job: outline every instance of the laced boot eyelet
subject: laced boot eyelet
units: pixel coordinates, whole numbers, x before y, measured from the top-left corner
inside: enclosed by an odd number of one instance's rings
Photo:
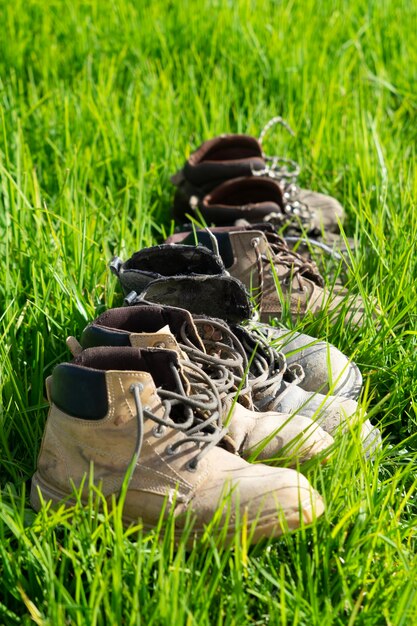
[[[153,436],[157,438],[161,438],[165,432],[166,428],[166,427],[162,425],[158,425],[153,427],[152,432]]]
[[[159,342],[155,342],[153,347],[156,348],[160,348],[165,349],[166,347],[166,343],[162,341],[157,341]]]
[[[175,453],[175,451],[171,445],[168,445],[165,450],[166,455],[169,456],[173,456]]]
[[[132,393],[136,387],[137,388],[140,394],[144,389],[144,385],[141,383],[132,383],[129,389]]]
[[[197,472],[198,462],[193,459],[193,460],[188,461],[185,466],[187,470],[191,472]]]

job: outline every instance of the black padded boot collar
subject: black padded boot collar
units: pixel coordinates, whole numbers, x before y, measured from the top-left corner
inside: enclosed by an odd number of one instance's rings
[[[163,245],[146,248],[135,253],[124,263],[116,257],[110,264],[111,269],[117,276],[126,295],[133,291],[140,294],[149,282],[156,279],[182,275],[192,276],[197,275],[216,275],[225,273],[225,268],[221,258],[205,247],[192,245],[161,244]]]
[[[153,349],[148,350],[128,347],[119,348],[115,347],[98,347],[84,350],[72,362],[59,365],[53,370],[51,388],[51,398],[55,405],[66,413],[75,417],[94,420],[101,419],[108,413],[107,387],[105,373],[109,371],[138,371],[150,373],[154,381],[156,387],[162,387],[166,389],[176,390],[177,386],[170,366],[179,367],[178,356],[174,351]]]
[[[162,245],[142,249],[134,254],[123,265],[123,271],[143,271],[148,272],[155,277],[198,274],[218,274],[224,272],[224,267],[222,261],[211,250],[201,246],[187,245],[160,244]]]
[[[205,142],[191,154],[183,169],[183,176],[193,184],[201,187],[208,191],[225,180],[242,176],[250,176],[254,170],[262,170],[265,166],[265,162],[259,142],[251,136],[235,134],[226,134],[211,139]]]

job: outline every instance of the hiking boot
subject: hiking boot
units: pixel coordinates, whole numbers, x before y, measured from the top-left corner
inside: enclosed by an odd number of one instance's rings
[[[297,233],[301,231],[319,236],[333,225],[333,212],[325,213],[317,209],[313,211],[308,210],[303,202],[296,206],[287,203],[278,182],[270,178],[251,176],[229,180],[216,187],[198,201],[195,195],[191,199],[191,208],[198,208],[201,215],[207,224],[217,226],[238,224],[240,219],[248,223],[256,224],[263,221],[274,226],[274,229],[285,229],[286,234],[292,232]]]
[[[176,274],[177,265],[182,262],[183,246],[166,245],[148,248],[136,253],[125,264],[116,256],[111,263],[112,270],[118,278],[126,295],[126,302],[131,305],[137,302],[139,293],[141,300],[149,300],[156,303],[184,308],[194,314],[220,318],[232,324],[239,324],[250,319],[252,315],[252,308],[245,288],[241,282],[228,276],[225,271],[223,263],[214,253],[202,246],[198,246],[198,253],[202,261],[200,266],[194,264],[192,273],[184,276]],[[284,353],[289,364],[298,363],[303,369],[306,375],[298,385],[307,391],[318,391],[326,393],[331,390],[333,394],[355,399],[359,396],[362,380],[359,369],[336,348],[327,342],[319,341],[307,335],[256,323],[250,320],[251,331],[258,330],[270,340],[276,340],[275,347]],[[218,274],[204,275],[206,266],[214,267],[217,262],[220,269]],[[227,255],[227,248],[222,251],[228,264],[233,263],[233,254]],[[165,263],[161,264],[157,254],[162,250]],[[142,288],[147,281],[147,288]],[[217,261],[209,258],[215,256]]]
[[[294,470],[268,467],[261,464],[252,465],[218,445],[225,437],[220,422],[220,402],[214,388],[202,387],[195,371],[194,392],[189,391],[175,352],[167,350],[142,351],[136,348],[88,348],[71,362],[58,365],[47,383],[50,407],[35,475],[32,480],[31,503],[36,510],[41,509],[42,500],[73,505],[73,487],[82,488],[82,501],[88,500],[86,480],[93,469],[95,484],[100,485],[103,495],[110,502],[125,486],[126,492],[123,504],[123,517],[126,524],[142,519],[145,530],[156,527],[162,514],[167,515],[167,504],[172,506],[175,523],[175,537],[179,539],[189,512],[194,516],[193,536],[201,537],[220,505],[229,541],[235,534],[235,519],[246,519],[253,532],[251,539],[256,542],[265,537],[274,537],[299,526],[301,521],[310,522],[324,511],[322,500],[305,478]],[[226,515],[225,496],[231,508],[231,515]]]
[[[149,284],[154,283],[155,299],[159,289],[162,304],[171,305],[170,299],[178,300],[176,294],[183,277],[191,276],[195,279],[192,292],[183,292],[184,301],[182,306],[188,310],[215,315],[212,311],[212,298],[217,302],[219,297],[224,304],[224,313],[227,319],[239,321],[251,317],[253,312],[252,306],[246,293],[241,287],[237,280],[229,276],[220,257],[203,246],[181,246],[164,244],[143,249],[135,253],[128,261],[124,262],[117,256],[113,258],[110,264],[110,269],[117,277],[126,296],[125,300],[126,304],[133,304],[139,294],[143,294]],[[210,279],[220,275],[225,278],[220,283]],[[172,278],[170,283],[165,278]],[[212,290],[220,290],[219,294]]]
[[[331,394],[337,396],[341,396],[357,401],[362,388],[362,375],[356,364],[350,360],[339,350],[333,345],[325,341],[320,340],[309,335],[285,328],[275,327],[250,319],[244,327],[251,332],[255,339],[258,335],[276,350],[284,354],[288,365],[300,365],[304,372],[304,378],[297,385],[306,391],[313,392],[319,391],[323,394]]]
[[[328,433],[334,436],[338,432],[349,433],[352,427],[358,427],[363,450],[366,457],[372,457],[382,444],[380,431],[361,415],[356,401],[342,396],[327,395],[302,389],[299,385],[305,373],[298,363],[288,364],[283,354],[271,346],[261,329],[255,325],[233,327],[234,333],[229,334],[223,323],[221,339],[223,343],[228,340],[230,344],[236,345],[234,339],[236,335],[250,362],[250,374],[249,381],[255,406],[259,410],[274,410],[286,413],[297,413],[311,418]],[[213,321],[214,326],[219,328],[219,323]],[[239,345],[235,348],[239,351]]]
[[[258,458],[265,460],[278,454],[290,460],[305,460],[326,448],[330,443],[321,430],[332,435],[359,422],[357,402],[346,398],[330,396],[305,391],[297,386],[305,374],[299,365],[288,366],[283,355],[269,346],[263,337],[245,328],[234,326],[232,330],[225,322],[205,317],[192,317],[188,312],[179,308],[145,305],[108,310],[86,327],[81,338],[81,347],[103,345],[128,345],[142,347],[162,347],[175,350],[184,357],[201,366],[217,387],[223,403],[223,413],[228,414],[235,396],[242,406],[235,405],[228,422],[229,434],[233,441],[235,450],[247,458],[262,440],[269,441],[268,446],[261,451]],[[364,449],[367,453],[371,442],[370,433],[376,430],[367,419],[361,426],[361,437]],[[321,428],[316,433],[309,423],[299,417],[312,418]],[[303,444],[303,432],[310,434]],[[276,430],[279,439],[270,439]],[[377,441],[372,441],[372,451],[377,445]],[[261,413],[251,411],[254,407]]]
[[[274,233],[257,230],[245,230],[224,227],[208,231],[199,231],[191,234],[183,233],[182,245],[198,242],[219,252],[228,272],[243,283],[251,292],[257,302],[261,321],[267,322],[271,317],[280,317],[284,311],[288,311],[294,321],[303,316],[309,311],[314,315],[324,311],[333,321],[341,317],[346,324],[359,325],[363,322],[366,311],[366,305],[359,295],[353,296],[327,288],[315,264],[289,249],[283,238]]]
[[[340,234],[321,231],[320,235],[300,233],[292,233],[288,227],[282,237],[289,249],[299,255],[306,261],[316,265],[319,273],[324,274],[330,279],[338,293],[342,293],[347,277],[349,268],[352,268],[352,256],[358,243],[353,239]],[[261,231],[273,235],[277,233],[275,225],[278,221],[272,216],[264,221],[253,223],[242,217],[236,220],[233,226],[223,226],[207,229],[206,232],[228,232],[235,230]],[[182,243],[196,244],[195,237],[190,238],[191,230],[191,225],[187,224],[178,229],[166,239],[165,244]]]
[[[215,386],[221,400],[222,418],[228,429],[228,440],[234,451],[247,458],[257,449],[259,460],[284,459],[292,464],[305,461],[322,452],[332,444],[332,438],[304,415],[288,415],[293,411],[282,412],[277,410],[260,413],[254,411],[250,383],[246,373],[247,365],[246,353],[216,342],[214,351],[206,351],[195,322],[188,312],[178,308],[143,305],[108,310],[86,327],[81,338],[80,349],[105,345],[132,346],[143,348],[163,348],[177,352],[186,377],[190,363],[199,368],[210,378],[211,384]],[[205,318],[203,324],[209,323]]]
[[[297,184],[299,169],[298,165],[290,160],[277,157],[267,157],[262,150],[261,143],[253,137],[236,134],[225,134],[205,142],[189,157],[184,166],[171,180],[178,187],[174,201],[174,217],[182,222],[187,213],[192,213],[198,208],[204,216],[205,208],[203,198],[211,192],[216,195],[218,186],[227,181],[237,178],[259,176],[263,178],[268,177],[279,185],[281,200],[277,203],[278,211],[274,208],[271,212],[277,214],[282,222],[281,216],[286,215],[290,224],[301,225],[308,230],[326,230],[332,232],[339,232],[339,224],[343,221],[344,211],[339,202],[330,196],[299,188]],[[259,211],[252,206],[247,219],[254,222]],[[254,202],[250,193],[247,200],[240,199],[239,204],[243,207]],[[227,205],[239,203],[233,202],[233,196],[229,195]],[[257,202],[262,202],[262,196],[257,196]],[[225,197],[224,189],[220,194]],[[245,195],[243,190],[239,197]]]

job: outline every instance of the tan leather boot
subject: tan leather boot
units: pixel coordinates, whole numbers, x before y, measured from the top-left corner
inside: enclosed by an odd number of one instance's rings
[[[125,262],[116,256],[111,263],[112,270],[118,278],[126,295],[127,304],[134,304],[144,299],[158,303],[186,309],[192,313],[223,319],[230,323],[239,324],[252,317],[252,310],[247,291],[242,282],[228,276],[221,262],[221,271],[217,274],[203,274],[208,264],[202,256],[218,256],[203,246],[197,246],[198,253],[202,261],[201,265],[194,263],[188,274],[180,274],[187,269],[179,267],[183,260],[183,246],[166,245],[145,249],[138,252]],[[274,327],[251,320],[248,324],[251,332],[259,330],[264,337],[285,354],[288,364],[300,364],[306,376],[298,385],[307,391],[320,391],[326,393],[331,390],[336,395],[357,399],[361,391],[362,379],[359,368],[334,346],[305,334],[278,327]],[[216,228],[215,232],[221,254],[229,265],[233,264],[233,252],[229,242],[228,232],[220,234]],[[196,237],[206,236],[205,245],[211,245],[210,234],[197,231]],[[162,269],[159,257],[159,250],[163,251],[164,263]],[[190,233],[178,233],[174,236],[186,238]],[[191,246],[187,246],[192,250],[197,248]]]
[[[95,484],[100,484],[103,495],[109,500],[118,493],[127,480],[127,491],[124,506],[124,521],[128,523],[141,518],[146,529],[155,527],[167,502],[173,502],[177,538],[182,533],[186,513],[192,511],[195,519],[194,534],[199,537],[221,504],[229,538],[235,533],[236,508],[253,528],[252,541],[277,536],[286,530],[298,527],[301,521],[310,522],[324,511],[322,500],[304,477],[293,470],[250,464],[217,445],[226,438],[221,425],[219,399],[215,388],[194,394],[186,393],[187,382],[183,377],[176,352],[166,350],[141,351],[137,349],[107,347],[84,350],[73,362],[59,365],[54,369],[49,385],[50,410],[44,434],[36,472],[32,480],[31,503],[36,510],[40,509],[42,500],[70,504],[74,485],[79,488],[93,470]],[[224,497],[228,497],[232,512],[230,518],[225,515]],[[196,371],[194,385],[198,387]],[[88,496],[84,488],[83,499]]]
[[[216,238],[218,250],[228,272],[243,283],[257,300],[261,321],[267,321],[272,317],[280,317],[283,311],[287,309],[293,319],[303,317],[308,310],[314,315],[324,311],[333,321],[341,317],[345,323],[360,326],[368,309],[359,295],[349,295],[343,291],[333,290],[326,287],[316,265],[290,249],[282,238],[272,232],[257,230],[234,228],[211,229],[210,234],[204,231],[199,231],[193,236],[185,234],[182,243],[192,244],[196,240],[208,247],[213,247],[212,236]],[[369,302],[369,314],[375,311],[375,303]]]
[[[236,450],[246,458],[264,441],[259,457],[264,460],[278,457],[292,462],[304,460],[322,451],[324,444],[322,430],[332,436],[340,430],[345,431],[359,426],[364,453],[370,457],[381,444],[380,431],[361,416],[356,401],[343,397],[327,396],[302,389],[297,384],[305,373],[298,364],[287,365],[285,356],[269,345],[262,334],[236,325],[233,330],[223,321],[204,317],[192,317],[187,311],[173,307],[143,304],[137,306],[109,309],[87,326],[82,335],[80,348],[102,345],[128,345],[140,347],[160,347],[176,350],[181,356],[199,364],[218,387],[223,401],[223,414],[228,415],[232,401],[237,396],[237,401],[229,418],[229,432]],[[312,419],[320,428],[316,434],[302,417]]]
[[[246,458],[258,450],[257,458],[261,460],[279,459],[293,464],[305,461],[326,450],[332,443],[332,437],[306,416],[296,414],[292,410],[285,412],[272,411],[256,412],[253,407],[250,383],[246,370],[247,361],[245,351],[240,353],[220,341],[210,355],[206,350],[192,318],[187,311],[172,307],[152,305],[108,309],[84,330],[81,339],[81,347],[86,348],[103,345],[121,345],[145,348],[163,348],[176,351],[187,375],[187,362],[194,363],[204,370],[216,387],[222,402],[222,420],[227,426],[229,439],[234,451]],[[207,320],[202,320],[202,325],[211,323]],[[209,339],[208,345],[213,345]]]
[[[276,228],[283,229],[286,234],[305,232],[319,236],[328,229],[333,230],[338,227],[336,219],[342,217],[341,213],[336,210],[341,206],[332,198],[312,191],[298,189],[297,196],[292,191],[294,198],[293,204],[288,202],[278,182],[270,178],[253,176],[230,179],[216,187],[197,202],[194,195],[191,199],[189,213],[198,208],[206,223],[220,226],[237,224],[240,219],[253,224],[264,221],[272,225]]]

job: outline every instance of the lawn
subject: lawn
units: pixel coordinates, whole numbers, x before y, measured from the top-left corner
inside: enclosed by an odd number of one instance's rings
[[[95,0],[0,0],[0,252],[1,387],[0,432],[0,624],[76,625],[195,624],[348,625],[417,625],[417,473],[417,164],[415,151],[417,136],[417,5],[414,0],[237,0],[233,1]],[[302,185],[337,196],[347,210],[346,234],[358,239],[346,287],[376,299],[381,310],[380,325],[367,318],[360,330],[307,316],[295,328],[332,342],[357,362],[365,379],[361,404],[383,433],[383,450],[371,461],[364,459],[354,434],[337,438],[333,456],[325,466],[312,462],[300,468],[323,495],[327,510],[316,524],[254,548],[248,547],[245,533],[237,532],[233,546],[222,547],[214,525],[191,552],[173,545],[171,532],[143,534],[140,524],[124,530],[119,507],[98,510],[100,494],[93,488],[88,508],[31,511],[28,494],[47,414],[44,380],[55,364],[71,358],[64,342],[68,335],[78,336],[87,323],[107,307],[121,304],[121,291],[106,267],[113,253],[125,259],[135,250],[159,242],[173,230],[170,210],[173,194],[170,176],[203,140],[227,131],[256,135],[272,116],[281,114],[297,132],[295,138],[278,129],[271,131],[264,145],[269,153],[291,156],[302,164]]]

